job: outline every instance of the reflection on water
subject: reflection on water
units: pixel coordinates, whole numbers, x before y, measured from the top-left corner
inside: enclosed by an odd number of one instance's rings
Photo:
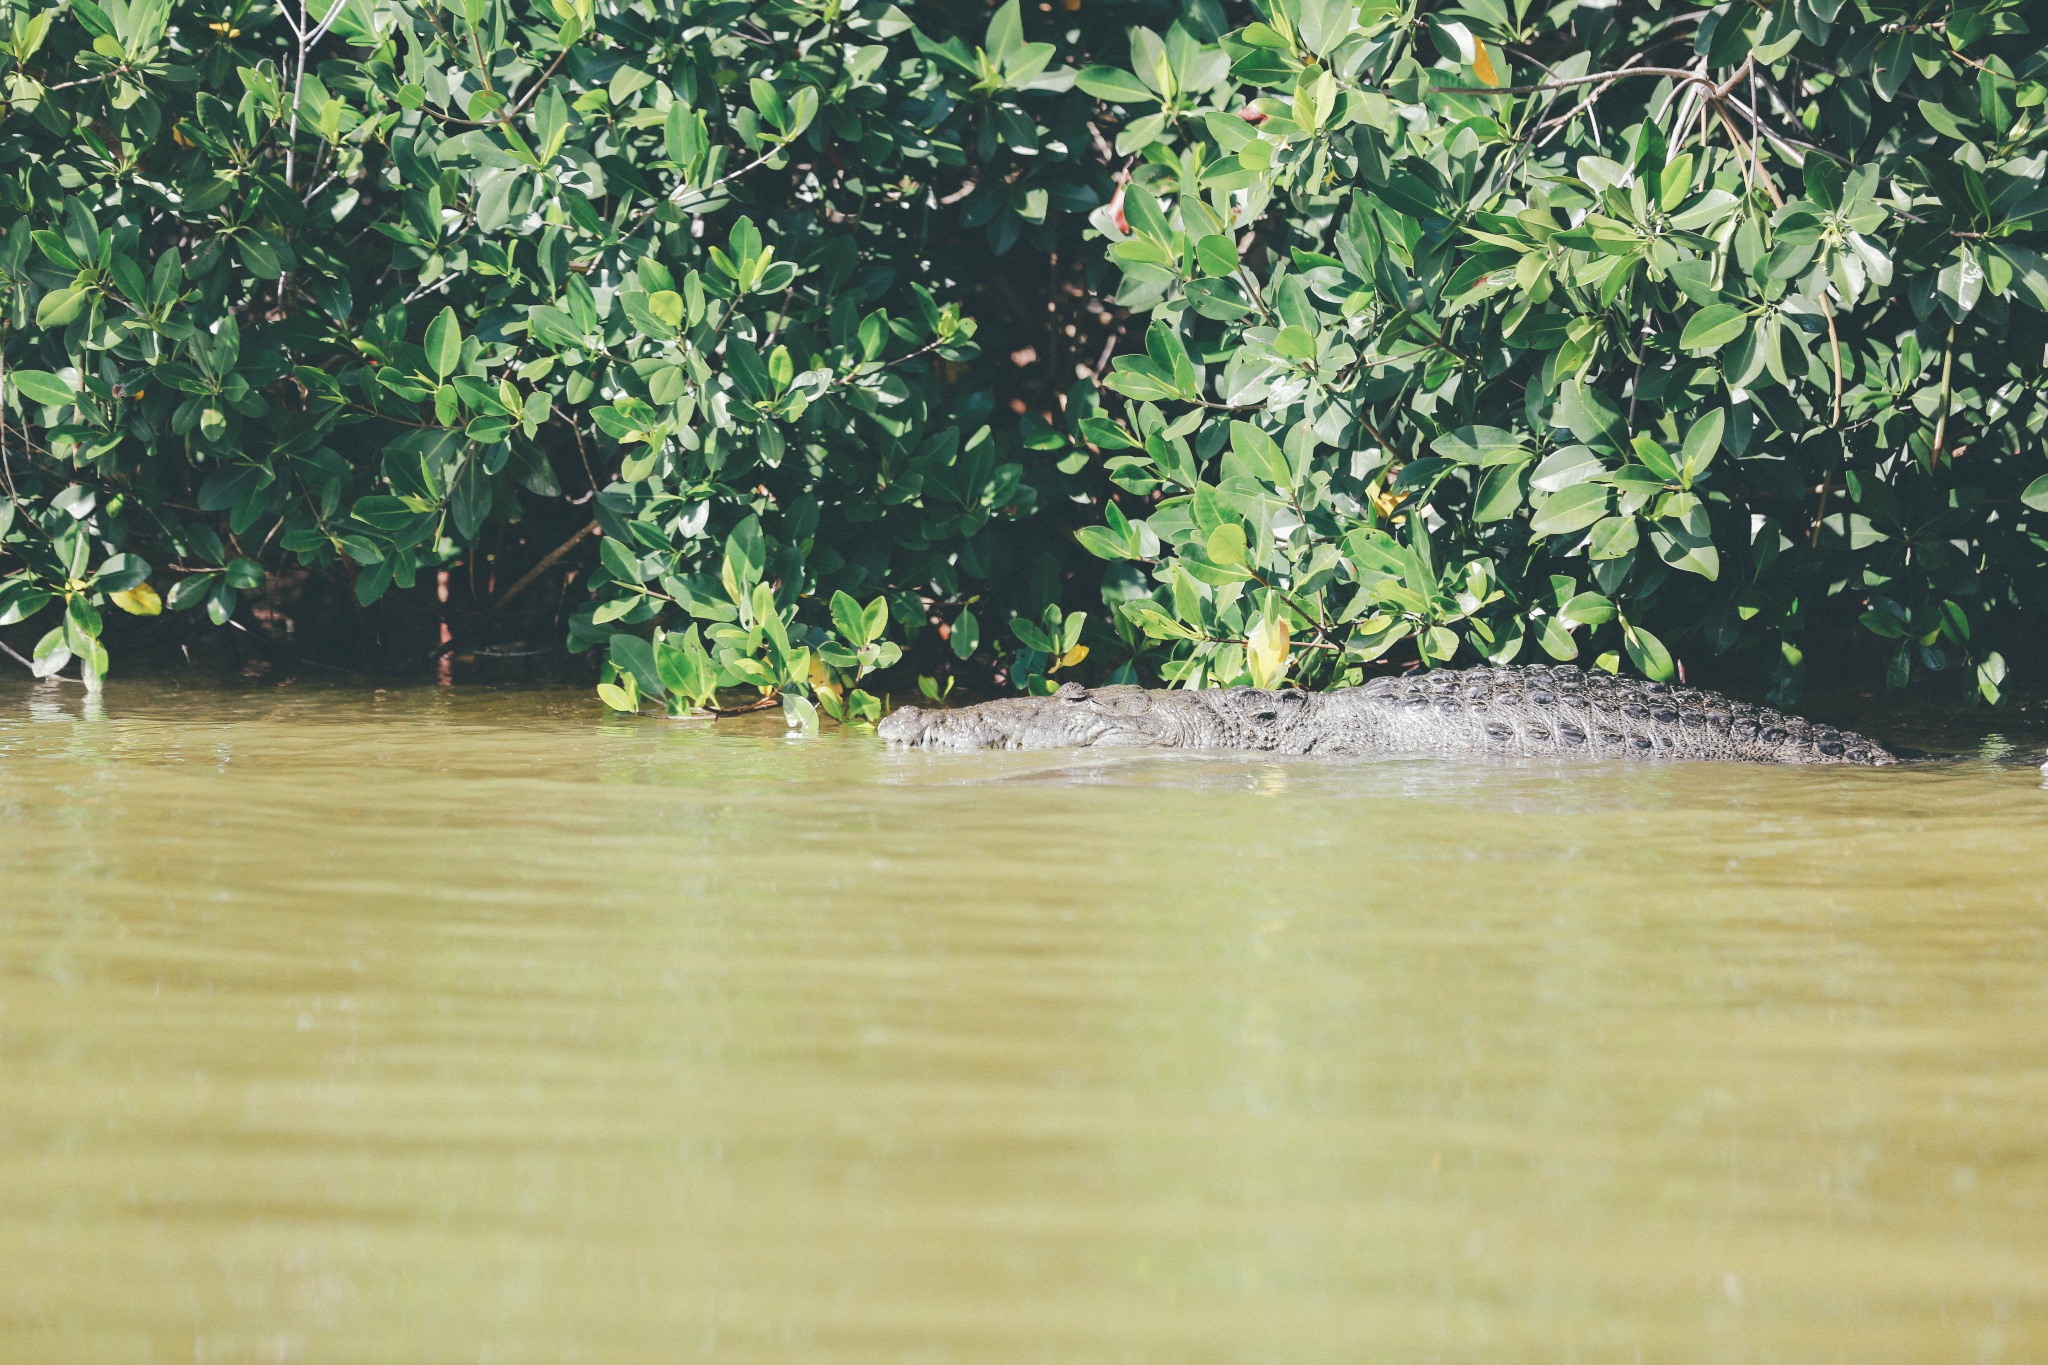
[[[0,1359],[28,1361],[638,1362],[2041,1361],[2048,1351],[2048,793],[2027,754],[1879,771],[1292,762],[1122,754],[896,754],[853,735],[791,741],[768,722],[718,728],[602,719],[581,692],[322,691],[299,685],[225,694],[130,682],[89,715],[80,696],[0,684]]]

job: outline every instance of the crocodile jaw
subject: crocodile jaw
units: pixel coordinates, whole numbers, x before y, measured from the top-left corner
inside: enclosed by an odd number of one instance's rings
[[[1188,730],[1202,718],[1193,694],[1166,694],[1166,703],[1154,705],[1153,696],[1132,688],[1087,689],[1069,682],[1051,696],[1005,698],[955,710],[931,710],[909,705],[892,712],[878,725],[878,736],[893,745],[940,750],[1076,748],[1081,747],[1184,747],[1197,740]]]

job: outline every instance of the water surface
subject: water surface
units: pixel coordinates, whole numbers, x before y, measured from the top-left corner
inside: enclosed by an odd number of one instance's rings
[[[2032,764],[1983,758],[1890,770],[1535,766],[1071,754],[901,755],[851,733],[791,741],[771,719],[713,726],[604,719],[583,692],[114,684],[103,703],[0,681],[0,1360],[31,1362],[1276,1362],[1956,1362],[2048,1359],[2048,794]]]

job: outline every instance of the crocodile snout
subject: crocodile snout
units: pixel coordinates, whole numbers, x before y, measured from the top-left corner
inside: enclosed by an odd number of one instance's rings
[[[927,723],[927,715],[923,709],[913,705],[905,705],[892,712],[878,723],[877,734],[884,740],[893,744],[916,744],[924,733]]]

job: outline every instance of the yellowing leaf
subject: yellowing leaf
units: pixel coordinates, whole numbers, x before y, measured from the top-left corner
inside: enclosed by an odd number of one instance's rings
[[[639,709],[637,697],[626,688],[613,684],[598,684],[597,691],[600,698],[611,710],[626,713],[634,713]]]
[[[1475,36],[1474,41],[1475,55],[1473,66],[1475,73],[1481,82],[1489,86],[1501,86],[1503,82],[1491,59],[1485,43]]]
[[[1252,677],[1252,686],[1264,689],[1278,688],[1285,679],[1290,658],[1291,631],[1283,619],[1268,616],[1261,619],[1250,632],[1247,641],[1247,661]]]
[[[162,599],[156,590],[146,582],[127,590],[111,593],[110,600],[123,611],[136,616],[151,617],[160,615],[163,609]]]
[[[1089,650],[1086,645],[1076,645],[1059,657],[1056,667],[1069,667],[1079,663],[1087,657]]]

